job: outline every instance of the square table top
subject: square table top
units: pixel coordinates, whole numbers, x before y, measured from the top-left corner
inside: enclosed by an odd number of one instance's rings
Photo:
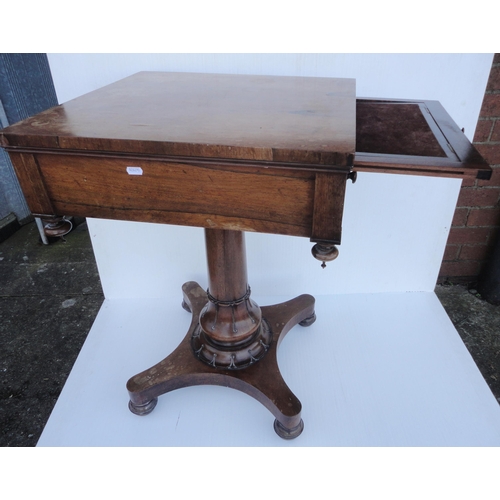
[[[274,162],[294,162],[317,165],[351,166],[355,152],[356,134],[355,79],[185,73],[140,72],[31,117],[2,131],[2,145],[11,147],[129,153]]]

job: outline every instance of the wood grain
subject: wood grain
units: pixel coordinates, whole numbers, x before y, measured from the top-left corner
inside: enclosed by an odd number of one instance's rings
[[[141,72],[27,119],[3,131],[2,145],[9,146],[124,152],[150,154],[297,162],[346,165],[353,159],[355,140],[355,80],[349,79],[181,73]]]
[[[337,244],[341,243],[342,221],[346,181],[346,175],[341,174],[317,173],[315,181],[315,190],[313,220],[311,237],[311,241],[318,242],[325,242]]]
[[[314,189],[314,173],[280,169],[241,173],[219,168],[215,164],[208,167],[147,160],[133,160],[90,156],[38,154],[37,160],[53,206],[57,213],[147,222],[158,222],[212,228],[267,232],[300,236],[310,236],[312,220]],[[126,170],[129,166],[142,168],[142,175],[129,175]]]
[[[56,215],[36,160],[34,155],[25,153],[10,153],[10,158],[29,207],[30,211],[34,214],[42,214],[51,216]]]

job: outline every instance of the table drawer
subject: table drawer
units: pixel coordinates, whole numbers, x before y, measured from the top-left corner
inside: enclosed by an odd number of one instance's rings
[[[346,175],[342,173],[320,173],[280,168],[230,166],[216,163],[195,165],[191,163],[138,158],[124,158],[102,155],[83,155],[39,153],[18,153],[10,152],[11,156],[30,207],[36,215],[70,215],[183,225],[303,236],[320,240],[340,242],[341,223]],[[333,190],[341,199],[333,204],[327,200]]]

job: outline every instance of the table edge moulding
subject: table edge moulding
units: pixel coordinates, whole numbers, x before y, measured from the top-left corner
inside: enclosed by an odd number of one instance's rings
[[[182,305],[193,317],[187,333],[175,351],[152,367],[130,378],[127,384],[130,411],[143,416],[154,410],[159,396],[181,387],[209,384],[235,388],[259,400],[275,417],[274,430],[284,439],[296,438],[302,432],[301,403],[284,382],[277,363],[277,347],[294,325],[309,326],[316,320],[313,296],[304,294],[278,305],[260,307],[252,300],[247,275],[244,232],[249,231],[307,237],[314,243],[311,254],[325,265],[337,257],[341,236],[346,180],[355,181],[358,171],[489,179],[491,169],[437,101],[356,99],[354,79],[184,73],[141,72],[36,115],[0,131],[0,144],[8,151],[32,214],[51,220],[67,215],[204,227],[208,268],[208,291],[191,281],[182,286]]]

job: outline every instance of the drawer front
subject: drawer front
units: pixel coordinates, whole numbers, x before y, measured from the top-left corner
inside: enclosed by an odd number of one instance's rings
[[[222,169],[155,161],[50,155],[38,155],[37,159],[49,196],[56,212],[97,217],[251,231],[267,232],[308,236],[311,224],[314,181],[310,178],[235,172]]]
[[[201,165],[144,159],[133,159],[104,156],[39,153],[32,155],[24,153],[10,153],[17,163],[23,189],[28,195],[30,207],[35,214],[55,214],[161,223],[300,236],[339,243],[346,175],[342,173],[324,173],[260,167],[231,167],[215,164]],[[36,182],[28,182],[31,177],[36,178]]]

